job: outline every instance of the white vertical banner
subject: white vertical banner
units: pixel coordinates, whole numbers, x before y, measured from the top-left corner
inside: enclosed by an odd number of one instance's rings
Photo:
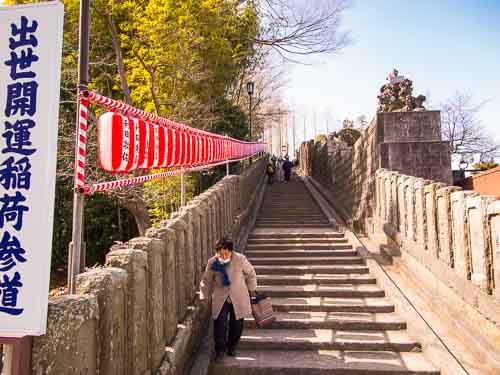
[[[55,1],[18,6],[0,6],[0,336],[43,335],[46,329],[52,241],[56,166],[60,79],[64,7],[61,3]]]

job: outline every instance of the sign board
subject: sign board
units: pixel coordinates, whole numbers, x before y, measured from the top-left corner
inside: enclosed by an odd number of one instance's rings
[[[0,336],[43,335],[46,329],[53,223],[60,79],[64,7],[60,2],[51,2],[17,6],[0,6]]]

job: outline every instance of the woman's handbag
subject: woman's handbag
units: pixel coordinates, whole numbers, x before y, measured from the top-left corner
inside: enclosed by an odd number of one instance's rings
[[[264,328],[269,325],[273,323],[276,319],[273,311],[271,298],[261,293],[256,293],[255,297],[251,298],[251,306],[253,315],[258,328]]]

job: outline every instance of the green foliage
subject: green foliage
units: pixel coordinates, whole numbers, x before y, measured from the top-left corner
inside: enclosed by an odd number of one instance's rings
[[[253,1],[243,4],[236,0],[91,0],[90,68],[90,88],[110,97],[128,102],[137,107],[197,127],[239,138],[248,137],[247,116],[227,99],[228,93],[253,65],[256,53],[252,42],[259,32],[260,23]],[[71,189],[73,176],[77,74],[78,58],[79,0],[63,0],[65,11],[58,154],[57,188],[53,251],[53,265],[57,268],[66,264],[68,244],[71,238],[72,206],[73,195]],[[131,215],[124,207],[124,200],[135,198],[146,202],[153,224],[157,225],[180,205],[180,177],[148,182],[143,190],[135,189],[127,197],[126,190],[117,194],[97,195],[86,199],[85,221],[85,240],[87,244],[87,263],[92,264],[103,259],[105,253],[113,241],[124,241],[138,233]],[[97,168],[96,131],[94,113],[97,117],[104,110],[93,107],[88,132],[88,182],[115,179]],[[225,175],[225,166],[201,175],[197,172],[187,178],[187,199],[216,182]],[[7,4],[32,3],[25,0],[6,0]]]
[[[327,142],[327,136],[324,134],[319,134],[317,135],[316,135],[315,139],[315,143],[317,143],[326,144]]]
[[[475,163],[471,166],[476,169],[486,170],[495,168],[499,166],[499,164],[495,162],[481,162],[479,163]]]
[[[356,129],[350,128],[344,128],[337,132],[337,138],[347,144],[347,146],[352,147],[361,136],[362,135],[360,131]]]

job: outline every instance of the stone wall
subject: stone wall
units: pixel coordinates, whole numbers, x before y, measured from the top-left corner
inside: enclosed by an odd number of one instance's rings
[[[441,141],[440,118],[440,111],[423,111],[421,112],[404,112],[378,113],[370,123],[353,147],[347,147],[340,144],[327,146],[312,142],[302,143],[299,152],[300,173],[312,177],[330,192],[328,199],[347,223],[357,230],[368,233],[371,229],[375,202],[375,173],[381,167],[424,178],[433,179],[445,183],[451,183],[451,164],[448,143]]]
[[[396,243],[400,251],[408,254],[445,285],[451,289],[469,305],[473,307],[500,329],[500,200],[492,196],[486,196],[434,181],[406,175],[380,168],[376,177],[376,232],[383,233]],[[494,334],[490,329],[483,332],[477,332],[478,336],[486,337]],[[463,314],[466,309],[458,308]]]
[[[58,297],[49,302],[48,327],[46,335],[34,339],[32,357],[33,375],[71,374],[134,375],[155,374],[182,375],[190,365],[192,353],[196,350],[209,318],[209,305],[197,302],[196,295],[200,279],[208,258],[212,256],[215,243],[223,236],[232,236],[238,249],[243,249],[249,232],[253,225],[266,185],[264,181],[267,158],[261,158],[240,176],[228,176],[189,203],[158,228],[150,229],[145,237],[135,238],[122,246],[114,246],[106,256],[106,265],[78,275],[77,282],[78,294]]]

